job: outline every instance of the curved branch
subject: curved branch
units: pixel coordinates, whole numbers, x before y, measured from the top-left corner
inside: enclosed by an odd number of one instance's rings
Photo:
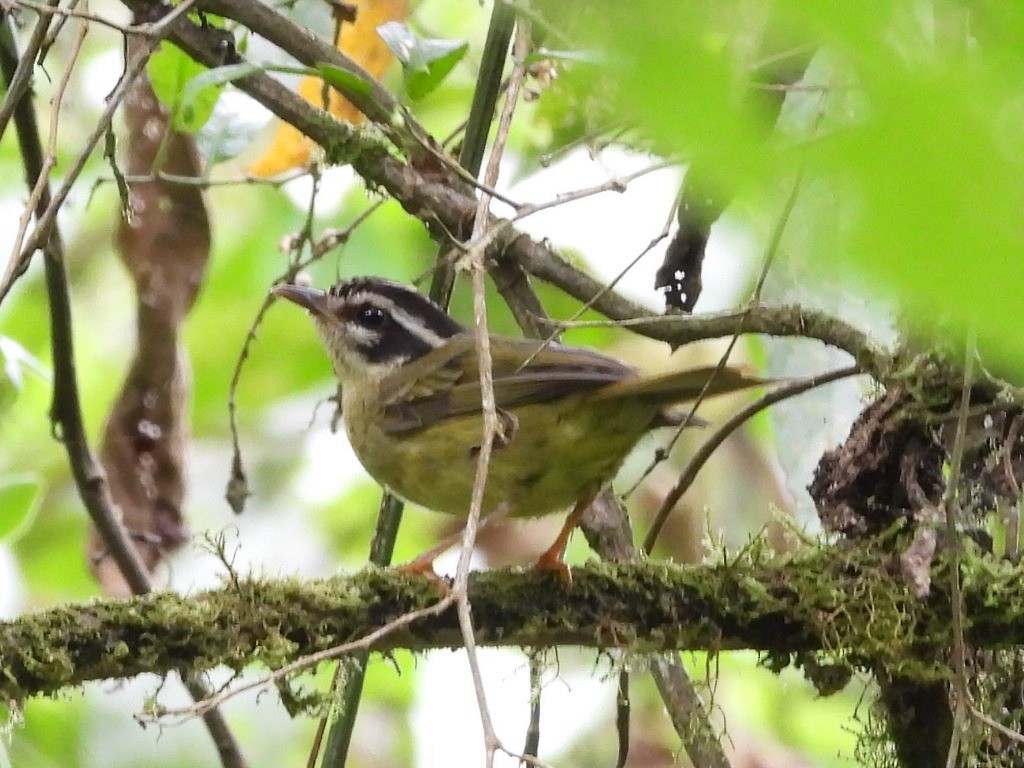
[[[486,230],[499,229],[486,254],[500,264],[518,265],[529,273],[564,290],[613,320],[637,322],[630,327],[639,333],[677,346],[697,340],[733,335],[742,316],[744,332],[817,339],[850,353],[864,372],[879,378],[889,367],[891,355],[874,344],[866,334],[833,316],[799,307],[753,307],[734,312],[697,316],[674,315],[637,321],[650,313],[569,264],[553,247],[530,238],[509,224],[498,228],[499,219],[492,217]],[[347,162],[372,186],[382,187],[409,213],[422,221],[438,240],[468,239],[476,205],[475,197],[431,164],[424,172],[389,154],[384,143],[370,132],[357,130],[309,103],[263,72],[234,82],[248,95],[325,148],[329,162]],[[182,17],[171,25],[170,39],[195,59],[211,67],[226,63],[219,31],[200,26]],[[307,34],[278,35],[274,40],[300,61],[328,61],[349,66],[337,51]],[[282,30],[296,25],[276,12],[264,7],[258,21],[246,10],[246,0],[208,0],[238,18],[244,18],[269,34],[276,23]],[[122,0],[137,14],[158,15],[167,11],[157,0]],[[391,96],[376,101],[376,106],[359,104],[361,109],[381,116],[390,115]],[[235,53],[231,62],[243,60]]]
[[[890,367],[891,354],[880,348],[862,331],[831,315],[796,305],[784,306],[758,305],[732,311],[694,315],[672,314],[650,317],[650,311],[606,287],[603,283],[572,266],[549,247],[519,235],[509,246],[509,253],[531,274],[558,287],[607,317],[621,322],[637,333],[678,346],[700,340],[733,336],[741,323],[743,332],[785,337],[799,337],[815,339],[849,353],[863,371],[877,378]]]

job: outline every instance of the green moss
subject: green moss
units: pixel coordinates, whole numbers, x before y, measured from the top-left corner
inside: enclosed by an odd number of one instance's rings
[[[548,573],[492,571],[472,575],[471,590],[478,643],[488,645],[510,644],[537,647],[564,644],[619,648],[634,654],[660,653],[670,649],[724,650],[751,647],[766,652],[766,664],[776,671],[796,660],[823,691],[835,687],[836,673],[858,667],[920,682],[949,679],[947,656],[951,641],[946,567],[940,558],[933,567],[933,594],[923,601],[910,594],[893,566],[892,543],[811,549],[798,556],[779,557],[758,546],[712,566],[593,563],[574,569],[571,586]],[[313,581],[253,579],[228,581],[223,588],[187,598],[166,594],[59,607],[0,624],[0,691],[13,701],[95,679],[183,669],[200,672],[222,664],[237,671],[255,662],[276,669],[302,656],[352,642],[410,612],[433,606],[441,596],[435,583],[392,570],[370,568],[349,577]],[[997,649],[1015,646],[1024,631],[1024,583],[1020,567],[969,551],[960,558],[969,642]],[[453,610],[395,631],[373,645],[374,650],[460,646],[461,636]]]

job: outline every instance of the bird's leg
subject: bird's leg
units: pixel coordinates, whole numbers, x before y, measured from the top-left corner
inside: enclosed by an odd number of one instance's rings
[[[433,567],[433,561],[453,543],[452,537],[448,537],[439,545],[421,554],[412,560],[396,566],[396,570],[402,573],[424,577],[435,583],[443,594],[448,592],[448,584],[442,577],[437,574]]]
[[[400,572],[416,575],[425,576],[439,585],[443,591],[447,591],[447,584],[435,571],[433,567],[434,560],[450,548],[461,542],[465,529],[460,529],[441,540],[438,544],[409,561],[396,567]],[[493,521],[504,517],[507,511],[506,505],[502,504],[492,512],[482,518],[479,524],[478,531],[482,530]]]
[[[571,583],[571,575],[568,567],[562,560],[570,535],[581,520],[600,491],[600,484],[595,484],[582,493],[553,544],[539,558],[535,566],[536,570],[553,571],[559,575],[567,584]]]
[[[397,571],[408,574],[425,577],[434,583],[438,588],[442,595],[447,595],[449,591],[449,582],[435,572],[433,565],[434,560],[451,547],[459,542],[462,536],[462,529],[446,537],[438,544],[417,556],[412,560],[396,566]],[[481,528],[486,524],[486,520],[481,523]]]

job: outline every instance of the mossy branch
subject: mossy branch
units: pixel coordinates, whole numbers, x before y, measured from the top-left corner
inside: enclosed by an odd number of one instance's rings
[[[620,647],[642,653],[681,649],[757,649],[776,656],[824,649],[857,665],[884,666],[924,681],[946,676],[942,657],[950,642],[949,598],[935,589],[929,599],[919,600],[903,585],[891,555],[865,546],[819,549],[800,557],[765,561],[745,556],[734,562],[696,566],[597,563],[574,569],[571,587],[547,573],[492,571],[475,574],[470,585],[478,643],[487,645]],[[0,695],[15,701],[97,679],[130,677],[143,672],[200,671],[223,665],[236,670],[257,662],[273,668],[304,655],[355,640],[408,612],[427,607],[439,598],[435,584],[391,570],[376,569],[327,580],[237,580],[217,590],[187,597],[167,593],[55,607],[0,624]],[[1024,568],[985,557],[969,554],[962,559],[967,638],[974,646],[994,648],[1019,644],[1024,635]],[[453,610],[398,630],[373,646],[373,650],[455,647],[462,641]]]

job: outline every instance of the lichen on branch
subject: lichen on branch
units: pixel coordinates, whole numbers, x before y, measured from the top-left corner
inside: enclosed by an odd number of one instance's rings
[[[618,647],[642,654],[695,648],[710,651],[746,648],[761,650],[774,658],[822,650],[855,666],[884,666],[918,679],[942,679],[947,673],[942,657],[949,646],[949,599],[936,589],[926,600],[917,599],[903,582],[892,556],[880,547],[861,544],[812,550],[796,558],[747,553],[728,561],[689,567],[655,562],[625,564],[593,563],[574,569],[571,586],[540,572],[490,571],[474,574],[470,587],[478,642],[485,645]],[[222,665],[237,670],[257,662],[273,669],[305,655],[354,641],[406,614],[429,606],[439,599],[434,583],[391,570],[369,569],[350,576],[315,581],[243,579],[230,581],[222,588],[187,597],[166,593],[49,608],[0,624],[0,693],[10,702],[98,679],[130,677],[145,672],[198,672]],[[967,636],[974,647],[1007,648],[1024,636],[1024,582],[1022,568],[990,557],[967,554],[962,561]],[[423,649],[462,645],[454,610],[406,626],[374,643],[370,650]],[[946,567],[940,556],[934,567]]]

